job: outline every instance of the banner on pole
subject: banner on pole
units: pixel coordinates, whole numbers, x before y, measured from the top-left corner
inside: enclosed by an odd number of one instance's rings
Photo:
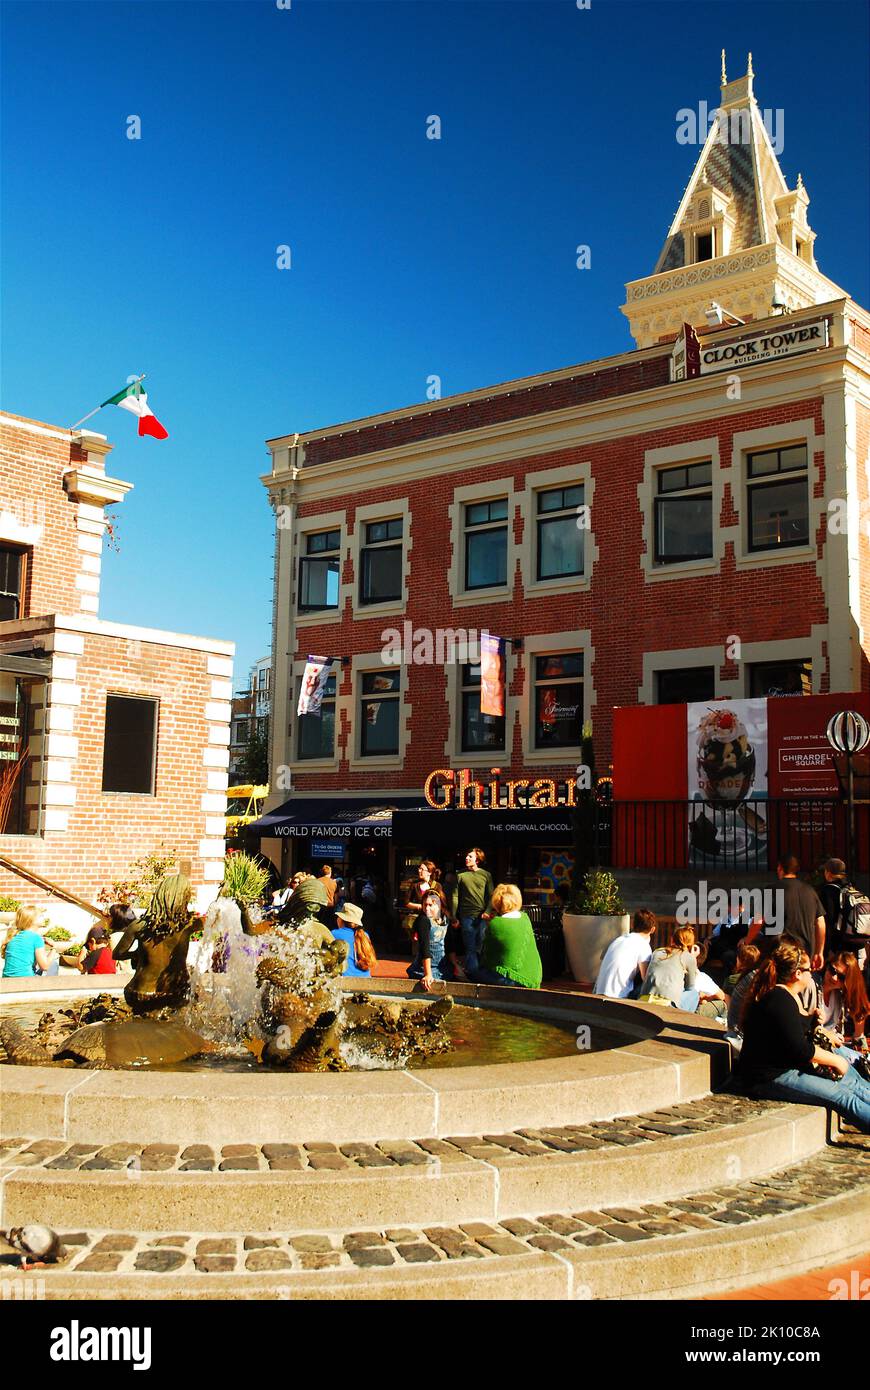
[[[325,687],[329,677],[333,658],[308,655],[303,675],[297,711],[297,715],[320,714]]]
[[[504,716],[505,711],[504,688],[504,639],[484,631],[481,635],[481,684],[480,707],[481,714],[498,717]]]

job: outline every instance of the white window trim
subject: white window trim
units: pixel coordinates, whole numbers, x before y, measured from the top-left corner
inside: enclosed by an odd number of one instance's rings
[[[723,559],[728,530],[719,525],[723,505],[725,481],[720,464],[720,449],[718,435],[705,438],[646,450],[644,454],[644,477],[637,490],[642,519],[643,548],[639,559],[646,582],[659,582],[695,575],[715,574]],[[655,540],[654,513],[658,484],[658,473],[666,468],[711,460],[713,557],[668,564],[655,564]]]
[[[779,565],[815,563],[817,556],[816,537],[826,505],[825,499],[814,496],[817,473],[815,454],[823,449],[823,440],[817,437],[814,420],[810,418],[735,433],[732,442],[732,475],[736,482],[732,487],[734,508],[740,519],[735,546],[735,565],[738,570],[770,567]],[[749,551],[748,454],[805,443],[807,451],[807,470],[809,541],[805,546],[766,551]]]
[[[727,697],[732,698],[743,698],[743,680],[740,674],[730,679],[721,677],[722,667],[733,664],[728,661],[723,643],[701,647],[643,653],[643,673],[642,682],[638,689],[638,704],[657,705],[656,672],[687,668],[712,667],[714,671],[714,698]]]
[[[454,606],[471,606],[504,602],[511,602],[513,598],[518,549],[515,537],[516,498],[513,477],[489,479],[456,488],[449,508],[451,521],[451,559],[449,573],[450,593]],[[502,585],[470,590],[464,589],[465,573],[465,506],[475,502],[484,502],[503,498],[507,500],[507,538],[506,583]]]
[[[293,625],[297,628],[316,626],[340,621],[350,587],[342,581],[350,545],[347,535],[346,510],[298,518],[294,532],[292,578],[291,612]],[[340,530],[339,557],[339,591],[337,607],[307,612],[299,611],[299,585],[300,563],[305,554],[306,536],[336,529]]]
[[[352,612],[355,619],[360,618],[401,615],[406,611],[410,573],[410,560],[412,547],[410,506],[408,497],[357,507],[349,545],[352,568]],[[366,525],[374,521],[386,521],[402,517],[403,531],[400,545],[402,556],[402,593],[400,599],[374,604],[361,604],[359,594],[362,572],[361,557],[365,544],[364,538]]]
[[[523,759],[525,766],[558,767],[564,763],[576,766],[582,753],[582,743],[555,749],[535,749],[534,744],[534,723],[535,657],[547,654],[560,654],[580,651],[583,656],[583,722],[590,720],[595,698],[592,674],[594,655],[591,631],[577,629],[556,633],[536,634],[525,639],[523,652],[524,688],[521,719]]]
[[[408,665],[403,662],[384,662],[382,651],[354,654],[351,663],[350,726],[350,738],[348,764],[350,770],[359,771],[366,769],[395,769],[403,767],[410,742],[410,729],[412,709],[409,692]],[[363,756],[361,752],[361,721],[359,713],[362,697],[362,674],[395,669],[400,672],[398,733],[399,745],[397,754],[378,756]]]
[[[344,698],[341,693],[343,670],[340,659],[334,661],[332,671],[336,677],[335,722],[333,758],[303,759],[298,758],[298,721],[300,717],[297,713],[299,691],[306,664],[304,657],[293,661],[291,665],[291,698],[289,703],[291,730],[288,736],[288,749],[290,756],[286,764],[292,772],[303,773],[307,771],[330,770],[337,770],[340,762],[339,739],[341,728],[341,710]]]
[[[505,744],[500,748],[462,751],[462,668],[465,662],[446,664],[444,668],[445,688],[445,699],[449,713],[449,727],[444,746],[444,758],[446,766],[457,768],[483,764],[488,761],[490,766],[497,765],[495,760],[510,761],[512,755],[514,727],[520,704],[520,697],[509,693],[516,674],[519,654],[514,652],[510,638],[505,641]]]
[[[582,592],[590,589],[592,575],[598,555],[594,529],[583,531],[584,543],[583,573],[579,576],[559,577],[537,580],[537,494],[560,487],[582,486],[584,490],[584,505],[592,509],[595,486],[591,463],[587,462],[527,473],[525,490],[517,495],[520,514],[523,520],[523,538],[518,548],[524,591],[531,596]]]
[[[813,625],[809,635],[803,638],[791,638],[768,642],[748,643],[743,644],[741,655],[741,693],[748,699],[750,690],[750,665],[797,660],[809,658],[812,664],[812,694],[820,693],[822,675],[825,669],[821,644],[829,640],[827,625]]]

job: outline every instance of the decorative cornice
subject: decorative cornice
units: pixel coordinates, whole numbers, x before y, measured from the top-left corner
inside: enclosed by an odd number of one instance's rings
[[[88,465],[82,465],[66,471],[63,476],[64,486],[71,500],[99,507],[104,507],[120,502],[134,485],[119,479],[109,477],[99,469]]]

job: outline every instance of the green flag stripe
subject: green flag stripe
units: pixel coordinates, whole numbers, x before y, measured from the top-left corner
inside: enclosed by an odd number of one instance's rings
[[[126,387],[103,402],[100,408],[110,404],[118,404],[125,398],[129,396],[139,396],[141,393],[141,387],[138,382]]]

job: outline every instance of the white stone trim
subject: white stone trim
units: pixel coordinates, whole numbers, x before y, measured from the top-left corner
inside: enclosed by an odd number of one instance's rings
[[[527,472],[525,480],[525,488],[517,494],[519,513],[523,520],[523,534],[518,550],[523,585],[526,596],[531,597],[584,592],[591,587],[591,579],[598,553],[594,529],[583,530],[583,573],[578,576],[552,578],[543,580],[537,580],[537,493],[561,487],[580,486],[584,489],[584,506],[589,507],[594,522],[593,501],[595,486],[591,462],[584,462]]]
[[[444,760],[447,767],[482,766],[486,760],[491,760],[489,766],[498,765],[496,760],[509,761],[512,756],[514,728],[521,706],[521,697],[511,694],[521,654],[514,651],[511,640],[505,642],[505,742],[502,747],[485,750],[462,750],[462,668],[465,663],[457,662],[444,665],[445,699],[449,714],[448,734],[444,744]]]
[[[72,732],[74,725],[74,711],[72,706],[60,706],[52,703],[48,708],[48,716],[47,729],[52,733],[57,732],[67,734]]]
[[[809,418],[735,431],[732,437],[731,473],[730,477],[733,505],[740,522],[735,532],[735,565],[738,570],[769,567],[775,565],[815,562],[817,557],[816,537],[825,503],[823,499],[815,498],[814,490],[818,475],[815,454],[824,450],[824,439],[816,435],[814,418]],[[805,443],[807,451],[807,468],[806,475],[808,494],[809,542],[806,546],[788,548],[781,551],[750,551],[748,547],[749,509],[747,503],[747,461],[749,453]]]
[[[454,607],[489,605],[495,603],[512,601],[516,576],[518,546],[515,537],[515,523],[517,507],[515,481],[512,476],[490,477],[480,475],[477,482],[456,487],[449,507],[451,555],[448,577],[450,598]],[[486,588],[467,590],[465,586],[465,507],[471,504],[502,499],[507,501],[507,518],[505,523],[507,534],[506,584]]]
[[[347,720],[352,720],[353,683],[350,692],[342,692],[342,687],[346,685],[344,668],[339,660],[333,663],[332,671],[336,679],[336,686],[333,754],[331,758],[303,759],[298,758],[298,721],[300,717],[297,713],[299,690],[306,663],[306,657],[293,659],[289,664],[288,681],[288,731],[285,741],[286,758],[282,761],[278,758],[278,764],[289,768],[294,772],[338,770],[340,763],[339,740],[342,728],[341,713],[344,709]],[[282,794],[277,804],[286,799]]]
[[[218,768],[225,769],[229,767],[229,751],[228,747],[207,746],[203,749],[202,758],[203,766],[207,768]]]
[[[204,860],[216,860],[225,854],[225,844],[223,839],[215,838],[207,838],[200,840],[198,848],[198,857]]]
[[[54,654],[51,665],[51,680],[56,681],[66,681],[74,684],[77,675],[78,663],[74,656],[67,657]]]
[[[44,742],[45,748],[45,754],[48,759],[54,758],[75,760],[78,756],[79,748],[79,741],[77,737],[59,733],[52,732],[43,737],[37,736],[32,737],[31,743],[36,743],[38,738],[40,743]]]
[[[828,629],[826,625],[812,625],[808,637],[796,637],[767,642],[743,643],[741,649],[741,661],[740,694],[749,697],[749,666],[761,663],[810,658],[812,665],[812,694],[821,693],[821,679],[825,669],[822,653],[822,643],[828,640]]]
[[[71,431],[47,427],[28,420],[16,418],[4,412],[0,412],[0,424],[4,424],[13,429],[19,429],[29,433],[71,442],[72,438]]]
[[[81,559],[81,569],[84,574],[101,575],[102,562],[100,554],[83,553]]]
[[[97,614],[99,609],[99,599],[97,595],[83,594],[81,594],[80,603],[82,611],[88,613]]]
[[[80,572],[75,577],[75,588],[85,593],[89,593],[98,594],[100,590],[100,579],[97,575]]]
[[[70,783],[72,776],[72,762],[68,760],[48,757],[43,760],[43,777],[45,784],[52,783]]]
[[[52,675],[49,685],[46,703],[51,707],[59,705],[76,706],[81,705],[82,692],[81,687],[70,682],[56,680]]]
[[[206,815],[205,820],[205,834],[207,837],[224,839],[226,832],[226,819],[225,815]]]
[[[207,701],[205,705],[205,717],[207,720],[215,723],[222,722],[229,724],[231,715],[231,708],[230,703],[219,701]]]
[[[227,799],[225,794],[216,791],[214,792],[206,792],[201,795],[201,809],[208,814],[221,814],[224,820],[226,816]]]
[[[347,560],[351,552],[351,540],[348,534],[346,509],[334,510],[300,518],[297,511],[294,528],[290,532],[290,555],[286,557],[290,567],[290,605],[291,625],[297,629],[339,622],[347,601],[353,602],[354,578],[347,582],[343,579]],[[299,611],[299,584],[300,562],[304,555],[304,542],[307,535],[338,529],[340,534],[339,547],[339,587],[337,607],[304,612]]]
[[[43,813],[43,831],[48,832],[67,832],[69,828],[69,811],[55,807],[46,807]]]
[[[43,786],[43,803],[46,807],[51,806],[70,806],[75,805],[77,797],[77,788],[72,784],[53,782],[45,782]],[[37,794],[37,800],[40,787],[36,786],[32,788]],[[28,787],[28,792],[32,789]]]
[[[37,523],[28,524],[20,522],[14,513],[4,510],[0,512],[0,537],[3,541],[27,547],[40,545],[44,536],[44,525]]]
[[[714,674],[714,696],[742,697],[742,680],[740,676],[732,680],[723,680],[720,675],[721,668],[728,661],[722,643],[690,648],[643,652],[643,668],[642,681],[638,689],[638,704],[653,705],[657,703],[655,683],[655,672],[712,666]]]
[[[349,767],[352,771],[391,769],[402,768],[410,744],[412,707],[409,695],[408,666],[401,662],[394,665],[385,663],[381,651],[353,654],[351,664],[351,686],[347,709],[347,715],[350,728],[350,739],[347,752]],[[397,754],[381,756],[361,756],[361,737],[362,725],[359,715],[361,699],[361,674],[395,669],[400,673],[400,684],[398,697],[399,711],[398,726],[399,748]]]
[[[210,684],[210,699],[214,701],[231,702],[233,695],[233,689],[232,682],[221,679],[213,679]]]
[[[348,550],[351,558],[352,576],[350,585],[353,619],[377,618],[402,614],[406,611],[412,547],[410,503],[407,496],[384,502],[368,504],[357,507],[353,527],[350,533]],[[376,604],[361,604],[359,597],[361,574],[361,553],[364,547],[363,538],[365,526],[374,521],[387,521],[401,517],[403,524],[402,540],[399,544],[402,558],[402,596],[397,600],[391,600]]]
[[[223,881],[225,870],[224,858],[217,860],[211,860],[204,862],[203,871],[203,878],[205,882],[212,883],[219,883]],[[204,902],[203,906],[209,905]]]
[[[90,534],[80,531],[77,533],[77,548],[84,553],[101,556],[103,543],[101,535]]]
[[[220,725],[212,724],[208,726],[208,743],[211,745],[229,745],[230,741],[230,730],[228,725]]]

